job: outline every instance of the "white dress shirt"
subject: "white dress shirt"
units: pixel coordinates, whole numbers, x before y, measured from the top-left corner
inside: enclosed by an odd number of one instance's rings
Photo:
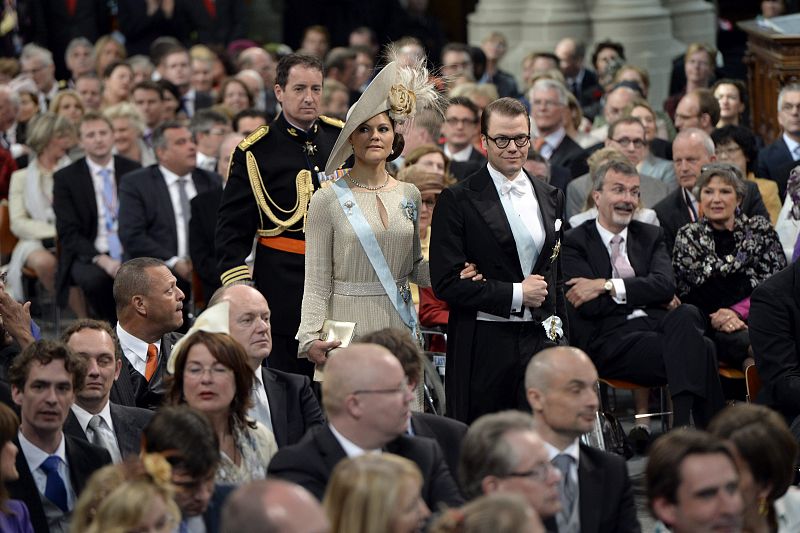
[[[540,149],[540,154],[549,162],[554,152],[562,142],[567,133],[563,127],[543,138],[545,142]]]
[[[797,149],[800,148],[800,144],[785,133],[783,133],[782,137],[787,147],[792,158],[796,161],[800,160],[800,150]]]
[[[601,239],[609,255],[609,262],[611,262],[612,253],[611,240],[615,235],[619,235],[623,239],[620,245],[620,255],[626,258],[630,264],[630,261],[627,254],[628,234],[626,226],[620,233],[615,234],[603,227],[596,218],[595,223]],[[619,304],[623,305],[627,303],[627,295],[624,280],[617,278],[612,278],[611,281],[614,287],[615,296],[612,296],[612,300]],[[646,316],[648,315],[641,309],[636,309],[626,317],[629,319]]]
[[[106,400],[106,404],[98,414],[105,423],[109,431],[105,433],[105,438],[111,440],[116,449],[116,454],[109,450],[115,463],[121,461],[121,450],[114,429],[113,423],[110,412],[110,402]],[[87,411],[74,402],[71,407],[73,412],[85,434],[89,437],[94,430],[88,427],[91,420],[95,415]],[[115,460],[119,457],[119,461]]]
[[[502,192],[502,186],[509,180],[489,163],[487,168],[494,185],[499,195],[505,194],[509,196],[512,205],[533,240],[537,253],[541,253],[545,238],[544,224],[540,208],[531,182],[523,170],[519,171],[513,182],[519,181],[527,192],[522,196]],[[480,320],[495,321],[528,321],[532,320],[530,309],[526,307],[522,317],[515,316],[507,317],[501,317],[482,312],[478,313],[476,318]],[[513,284],[512,302],[510,312],[515,313],[523,309],[522,303],[523,299],[522,280]],[[528,276],[529,272],[523,272],[524,276]],[[507,212],[505,216],[513,216]]]
[[[472,145],[469,145],[465,148],[457,152],[452,152],[449,147],[449,146],[446,142],[443,148],[444,148],[445,155],[452,161],[463,162],[469,161],[473,149],[474,149]]]
[[[548,454],[548,458],[551,462],[557,455],[562,454],[570,456],[574,459],[569,471],[570,478],[575,484],[575,486],[578,486],[578,469],[580,456],[579,439],[575,439],[572,443],[563,450],[559,450],[548,442],[544,441],[545,447]]]
[[[193,181],[191,173],[184,176],[179,176],[170,171],[160,164],[159,169],[161,172],[169,192],[174,214],[178,240],[178,255],[166,262],[172,268],[179,258],[189,257],[188,242],[188,237],[186,229],[191,213],[183,213],[178,190],[178,179],[184,179],[186,194],[190,202],[197,195],[197,191]]]
[[[349,459],[370,453],[380,453],[381,449],[375,450],[365,450],[345,437],[335,429],[333,425],[329,423],[328,426],[336,439],[342,447]]]
[[[38,491],[41,495],[45,494],[47,479],[47,475],[41,468],[41,466],[47,458],[51,455],[30,442],[19,429],[18,434],[20,445],[20,450],[23,454],[34,479]],[[74,507],[76,495],[71,482],[65,446],[65,439],[62,432],[59,446],[53,454],[57,456],[62,460],[59,464],[58,471],[67,489],[67,506],[71,511]]]
[[[217,158],[210,156],[204,154],[198,150],[196,156],[196,164],[197,168],[216,173],[217,169]]]
[[[271,419],[271,412],[263,380],[263,373],[261,367],[255,370],[254,392],[258,397],[253,406],[248,412],[248,417],[260,422],[268,429],[274,433],[273,425]]]
[[[124,355],[134,369],[143,376],[145,375],[147,357],[148,343],[135,337],[123,329],[119,322],[116,327],[116,332]],[[161,338],[153,343],[160,352],[160,346]]]
[[[105,169],[109,170],[112,181],[115,185],[114,201],[111,207],[115,209],[118,207],[118,199],[116,191],[116,180],[114,168],[114,160],[112,156],[109,162],[106,166],[101,166],[93,162],[87,156],[85,160],[91,176],[95,194],[95,199],[97,207],[97,235],[94,242],[94,245],[98,252],[105,253],[109,252],[108,239],[108,232],[106,228],[105,218],[107,209],[105,204],[104,189],[104,179],[100,172]]]

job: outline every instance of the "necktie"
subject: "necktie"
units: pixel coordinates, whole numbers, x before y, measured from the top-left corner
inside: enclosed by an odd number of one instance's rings
[[[190,531],[188,525],[187,520],[182,520],[179,525],[179,533],[190,533]]]
[[[795,243],[792,256],[792,263],[794,263],[800,256],[800,235],[799,233]]]
[[[574,460],[573,457],[565,454],[559,454],[551,460],[553,464],[561,473],[562,477],[560,483],[560,493],[562,506],[562,510],[558,514],[557,519],[565,524],[569,523],[577,496],[577,489],[576,484],[570,475],[570,470]]]
[[[186,188],[186,179],[182,177],[177,181],[180,206],[182,213],[185,235],[188,241],[189,230],[188,228],[191,211],[190,204]]]
[[[579,91],[580,93],[580,88],[578,83],[577,80],[573,80],[570,85],[571,85],[571,91],[576,98],[580,97]]]
[[[613,269],[616,271],[617,278],[624,279],[635,277],[635,273],[626,255],[621,253],[621,244],[625,240],[619,235],[615,235],[611,240],[611,248],[612,252],[611,257]]]
[[[39,466],[46,475],[46,480],[45,497],[61,509],[64,513],[68,513],[67,496],[67,490],[63,479],[58,470],[61,459],[57,456],[51,455]]]
[[[796,146],[793,151],[793,159],[796,161],[800,160],[800,145],[798,146]]]
[[[540,136],[536,138],[533,144],[533,148],[538,152],[541,152],[542,148],[546,143],[545,138]]]
[[[158,349],[155,344],[149,344],[148,347],[146,364],[145,375],[146,380],[149,382],[154,374],[157,368],[158,362]]]
[[[698,219],[698,215],[691,197],[689,192],[687,189],[683,189],[684,194],[684,198],[686,202],[690,215],[692,222],[696,222]]]
[[[511,181],[507,180],[501,184],[501,194],[506,194],[510,196],[512,194],[515,196],[520,197],[524,196],[528,190],[526,183],[522,180],[525,178],[517,178]]]
[[[103,178],[103,198],[105,210],[105,224],[107,233],[108,247],[108,253],[114,260],[120,260],[122,256],[122,248],[117,231],[117,212],[116,189],[110,169],[104,168],[99,171],[99,175]]]
[[[265,395],[262,396],[261,391],[261,384],[258,379],[254,379],[254,384],[252,392],[253,406],[251,410],[251,417],[260,422],[272,432],[273,428],[268,404],[265,405],[266,399]]]
[[[91,431],[90,442],[107,450],[111,456],[114,463],[117,464],[121,462],[121,456],[119,450],[108,426],[104,419],[98,415],[94,415],[90,420],[88,426]]]

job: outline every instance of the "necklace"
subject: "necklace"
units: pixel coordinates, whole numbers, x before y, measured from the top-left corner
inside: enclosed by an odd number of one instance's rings
[[[361,188],[372,191],[376,191],[382,189],[388,184],[390,175],[385,170],[386,178],[383,184],[376,186],[371,186],[363,184],[354,179],[351,175],[349,170],[347,174],[347,179],[354,185]]]

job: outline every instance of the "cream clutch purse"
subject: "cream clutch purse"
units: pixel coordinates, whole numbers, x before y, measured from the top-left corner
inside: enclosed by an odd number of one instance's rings
[[[329,352],[329,356],[333,354],[340,348],[347,347],[353,339],[356,323],[354,322],[339,321],[326,319],[323,324],[320,336],[320,340],[325,341],[332,341],[337,340],[341,341],[341,345]],[[316,366],[314,374],[313,381],[324,381],[324,373],[323,368]]]

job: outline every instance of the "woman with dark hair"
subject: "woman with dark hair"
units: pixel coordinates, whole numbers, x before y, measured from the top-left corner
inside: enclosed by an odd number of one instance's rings
[[[761,216],[746,217],[739,207],[745,191],[745,184],[738,167],[727,163],[715,163],[704,166],[695,188],[695,195],[699,201],[701,220],[680,228],[675,241],[673,259],[678,297],[684,302],[696,305],[707,315],[710,326],[708,334],[717,345],[719,359],[734,367],[746,366],[752,357],[747,326],[751,292],[763,281],[786,266],[786,261],[777,235],[767,220]]]
[[[305,283],[298,339],[300,355],[307,357],[320,368],[325,364],[328,352],[340,344],[338,340],[321,340],[325,319],[355,323],[354,337],[385,327],[405,328],[412,335],[419,337],[419,325],[409,286],[410,281],[422,287],[430,285],[428,265],[423,259],[419,236],[420,191],[413,185],[396,180],[387,172],[386,163],[401,155],[404,143],[402,135],[396,132],[396,125],[413,116],[420,107],[436,106],[439,98],[422,60],[416,65],[402,66],[396,61],[390,62],[373,80],[352,109],[327,162],[325,171],[330,177],[331,186],[322,188],[311,197],[306,226]],[[339,170],[351,156],[354,161],[352,168]]]
[[[227,78],[221,83],[219,92],[218,103],[222,104],[233,115],[242,111],[253,107],[254,103],[253,96],[245,83],[236,78]]]
[[[162,79],[157,82],[161,88],[162,104],[162,122],[176,119],[180,110],[181,104],[180,97],[180,93],[178,89],[174,84],[167,80]]]
[[[4,533],[33,533],[28,509],[22,501],[8,499],[8,493],[4,483],[18,479],[19,475],[16,468],[16,457],[19,450],[14,441],[17,435],[19,420],[14,411],[4,404],[0,403],[0,530]]]
[[[752,533],[793,533],[800,530],[800,490],[793,486],[798,449],[798,445],[781,415],[765,406],[739,403],[720,412],[710,423],[708,431],[716,436],[727,440],[739,471],[739,486],[744,505],[742,530]]]
[[[720,118],[716,126],[718,129],[728,125],[737,126],[742,125],[742,120],[746,107],[746,89],[744,84],[741,80],[737,80],[725,78],[715,82],[711,89],[714,96],[719,101],[720,111]]]
[[[744,176],[746,180],[755,182],[770,216],[770,220],[774,227],[777,222],[782,205],[779,194],[777,183],[772,180],[759,178],[754,175],[754,171],[758,153],[757,139],[753,132],[746,127],[735,125],[727,125],[712,131],[711,136],[716,148],[716,156],[719,161],[731,163],[737,167]]]
[[[134,73],[132,67],[127,63],[120,61],[114,61],[105,68],[103,75],[103,102],[102,107],[105,108],[122,102],[129,101],[131,89],[133,84]]]
[[[251,406],[254,374],[247,362],[247,356],[242,346],[226,333],[211,332],[199,329],[190,332],[175,345],[169,359],[168,369],[173,375],[167,399],[173,405],[186,404],[205,414],[209,419],[219,439],[221,460],[216,475],[217,483],[238,484],[266,477],[266,467],[270,459],[277,451],[277,446],[272,432],[258,422],[248,419],[246,413]],[[228,312],[227,302],[207,309],[198,319],[198,323],[223,311],[226,319]]]

